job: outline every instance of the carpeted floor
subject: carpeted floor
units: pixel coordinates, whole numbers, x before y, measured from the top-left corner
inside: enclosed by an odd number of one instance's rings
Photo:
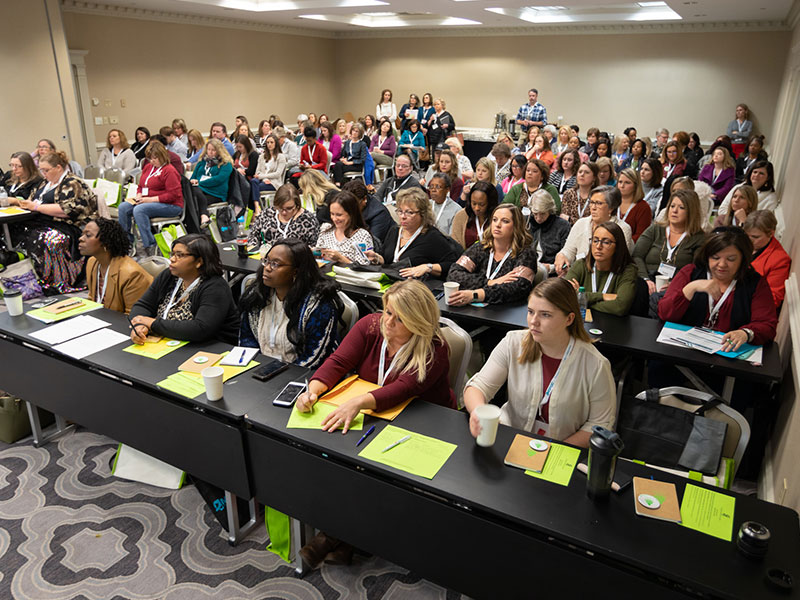
[[[187,600],[346,599],[391,600],[460,599],[461,595],[435,585],[377,557],[356,556],[351,567],[325,566],[298,580],[291,567],[266,549],[267,536],[263,524],[237,547],[230,547],[223,532],[193,484],[174,492],[111,477],[108,464],[118,445],[108,438],[80,429],[42,448],[34,448],[29,438],[11,446],[0,442],[0,599],[31,600]]]

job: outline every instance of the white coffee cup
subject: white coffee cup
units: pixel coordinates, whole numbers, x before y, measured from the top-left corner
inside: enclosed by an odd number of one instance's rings
[[[223,395],[223,383],[224,369],[219,366],[211,366],[202,370],[201,374],[202,374],[206,390],[206,396],[209,401],[216,401],[222,399]]]
[[[481,432],[478,436],[476,441],[479,446],[485,447],[489,447],[494,444],[498,427],[501,410],[499,406],[488,404],[477,406],[473,411],[479,419],[481,428]]]
[[[16,290],[7,290],[4,295],[4,299],[8,312],[9,316],[18,316],[23,314],[23,297],[22,293]]]
[[[9,198],[7,197],[4,197],[0,198],[0,208],[4,208],[9,207],[10,203]]]
[[[670,282],[670,278],[665,276],[660,275],[656,275],[655,279],[656,291],[660,291],[668,286]]]
[[[444,298],[447,303],[451,295],[455,292],[459,290],[460,284],[457,282],[446,282],[443,284],[444,292]]]

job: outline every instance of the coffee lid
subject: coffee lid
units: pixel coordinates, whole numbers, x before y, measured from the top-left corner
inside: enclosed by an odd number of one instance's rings
[[[3,292],[3,296],[7,298],[10,297],[16,297],[22,295],[22,293],[18,290],[10,289]]]

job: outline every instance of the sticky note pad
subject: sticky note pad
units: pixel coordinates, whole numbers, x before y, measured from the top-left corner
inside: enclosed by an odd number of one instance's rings
[[[731,541],[733,533],[733,523],[735,508],[735,497],[703,488],[695,485],[687,484],[684,493],[680,510],[682,522],[684,526],[726,541]]]

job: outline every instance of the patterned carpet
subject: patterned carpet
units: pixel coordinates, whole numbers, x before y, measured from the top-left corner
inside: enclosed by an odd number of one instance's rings
[[[356,555],[350,567],[323,566],[300,580],[293,575],[293,569],[265,548],[268,536],[262,525],[237,547],[230,547],[223,532],[193,484],[175,492],[121,480],[110,475],[109,462],[117,446],[111,439],[80,429],[38,450],[29,440],[12,445],[0,443],[0,598],[20,600],[189,600],[344,599],[393,600],[460,599],[462,595],[443,589],[381,559]]]

